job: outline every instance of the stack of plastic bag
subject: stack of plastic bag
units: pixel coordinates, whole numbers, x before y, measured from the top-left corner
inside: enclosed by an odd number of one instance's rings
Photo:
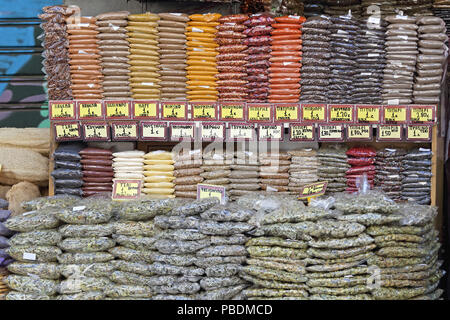
[[[361,4],[362,10],[361,12],[363,17],[368,18],[373,17],[378,19],[383,18],[383,20],[386,16],[395,14],[396,10],[396,0],[361,0]]]
[[[326,147],[321,147],[317,153],[317,157],[320,163],[320,167],[318,169],[318,176],[321,181],[328,181],[327,192],[331,193],[336,192],[341,192],[345,191],[347,185],[346,172],[350,167],[347,161],[346,149],[338,145],[334,146]]]
[[[380,187],[388,197],[394,200],[401,200],[403,174],[402,161],[407,152],[402,149],[385,148],[385,149],[378,151],[375,162],[375,178],[374,180],[375,186]]]
[[[233,153],[228,153],[221,151],[212,150],[211,152],[207,152],[203,151],[203,165],[201,166],[201,170],[204,171],[200,174],[205,180],[201,183],[206,184],[222,186],[228,186],[230,182],[229,176],[231,172],[231,165],[233,161],[234,155]]]
[[[259,161],[256,153],[249,151],[236,151],[235,158],[232,162],[231,169],[231,173],[229,174],[230,182],[228,193],[231,199],[233,200],[240,196],[260,190],[259,165]]]
[[[64,194],[82,196],[82,187],[85,180],[83,178],[81,156],[79,153],[84,147],[81,143],[61,143],[54,152],[53,157],[55,164],[55,168],[51,174],[54,180],[55,189],[55,194]]]
[[[291,155],[287,153],[277,152],[272,152],[270,153],[263,153],[259,154],[259,159],[260,163],[259,172],[260,183],[261,189],[270,192],[289,192],[289,169],[291,162]]]
[[[112,153],[113,157],[114,179],[133,179],[144,180],[144,158],[145,152],[137,150],[127,151]]]
[[[103,95],[105,99],[122,99],[130,97],[131,91],[129,79],[129,57],[130,52],[126,27],[128,24],[127,18],[130,13],[127,11],[121,11],[117,12],[110,12],[101,14],[96,16],[96,23],[99,34],[97,35],[100,53],[103,78],[101,83],[104,92]]]
[[[375,168],[375,163],[376,149],[369,147],[352,147],[345,153],[348,157],[347,162],[351,167],[346,173],[347,182],[347,186],[346,191],[351,192],[357,192],[359,187],[358,183],[363,180],[360,179],[365,175],[367,180],[368,185],[371,190],[374,186]]]
[[[159,150],[157,151],[150,152],[144,155],[144,176],[145,174],[143,193],[153,198],[163,199],[176,197],[173,194],[175,190],[173,181],[174,177],[174,162],[172,159],[172,154],[173,153]]]
[[[8,206],[8,202],[0,200],[0,266],[5,267],[13,261],[11,257],[6,253],[6,249],[10,246],[9,238],[15,233],[8,229],[4,224],[11,215],[11,211],[7,210]]]
[[[158,15],[147,12],[142,14],[132,14],[128,16],[128,25],[126,28],[128,31],[128,39],[130,50],[129,60],[130,68],[130,85],[133,99],[148,99],[159,100],[160,96],[160,80],[159,65],[158,24],[160,19]]]
[[[79,152],[79,153],[85,163],[82,163],[83,181],[84,179],[83,188],[83,196],[88,197],[93,195],[105,193],[109,195],[112,191],[112,181],[114,174],[112,166],[112,151],[107,149],[93,148],[85,148]]]
[[[291,156],[291,163],[288,168],[289,176],[289,183],[288,188],[290,192],[297,194],[303,186],[319,181],[318,174],[318,169],[320,165],[319,161],[316,156],[318,151],[311,149],[302,149],[304,150],[299,150],[287,151]]]
[[[362,9],[361,7],[360,0],[327,0],[326,3],[327,5],[324,10],[324,13],[331,16],[339,16],[346,15],[350,11],[352,15],[356,18],[360,18]]]
[[[202,152],[199,148],[195,150],[191,150],[179,154],[175,154],[174,157],[175,162],[174,167],[175,168],[174,175],[176,177],[174,181],[175,187],[175,195],[176,197],[197,199],[197,183],[202,183],[205,179],[200,175],[203,173],[203,169],[201,169],[202,163]]]
[[[396,8],[397,10],[409,15],[414,16],[420,17],[425,16],[431,16],[433,15],[432,8],[434,0],[398,0],[397,3]]]
[[[413,200],[420,204],[430,204],[431,200],[431,176],[432,178],[431,165],[432,152],[430,149],[421,148],[412,150],[407,154],[404,157],[402,161],[403,172],[402,189],[402,200]]]

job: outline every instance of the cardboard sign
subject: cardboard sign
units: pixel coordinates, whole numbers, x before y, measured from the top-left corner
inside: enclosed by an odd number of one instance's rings
[[[253,124],[243,123],[230,123],[227,131],[228,135],[227,139],[232,141],[236,141],[255,140],[255,129]]]
[[[305,122],[326,122],[327,120],[327,105],[325,104],[303,104],[301,105],[302,117],[302,121]]]
[[[76,119],[76,108],[75,101],[71,100],[63,100],[59,101],[49,101],[49,111],[50,119],[53,120],[67,120]]]
[[[188,112],[187,103],[181,102],[162,102],[161,112],[162,114],[162,119],[167,120],[187,120],[187,116]]]
[[[142,180],[132,179],[128,179],[126,180],[114,180],[113,185],[112,200],[133,200],[139,198],[141,194]]]
[[[297,123],[290,124],[289,129],[289,140],[292,141],[314,141],[315,139],[315,128],[313,124],[310,125]]]
[[[163,141],[167,140],[167,123],[165,122],[149,122],[144,121],[140,122],[140,136],[141,140],[148,141]]]
[[[53,124],[54,128],[55,138],[56,141],[70,141],[81,140],[82,138],[80,124],[77,122],[58,122],[60,123],[55,123]]]
[[[78,119],[82,120],[101,119],[105,119],[105,111],[104,104],[99,100],[92,100],[88,101],[77,101],[77,105]]]
[[[344,139],[344,129],[343,125],[319,125],[319,141],[343,141]]]
[[[133,113],[133,118],[136,119],[158,119],[159,117],[159,105],[158,101],[138,100],[134,101],[132,105]]]
[[[110,141],[111,137],[109,124],[102,122],[84,122],[83,124],[82,122],[83,130],[83,140],[88,141]]]
[[[377,128],[377,141],[402,141],[403,139],[403,129],[401,125],[379,125]]]
[[[225,204],[226,190],[226,188],[222,186],[218,186],[205,184],[197,184],[197,200],[199,200],[209,198],[217,198],[219,199],[221,204]]]
[[[323,182],[319,182],[311,184],[305,185],[305,186],[301,188],[300,193],[298,199],[301,200],[309,198],[315,196],[320,196],[325,194],[327,187],[328,183],[329,182],[325,181]]]
[[[277,104],[273,107],[275,107],[275,121],[280,122],[295,122],[299,121],[300,117],[299,115],[300,113],[300,105],[298,104]]]
[[[271,104],[247,104],[247,120],[250,122],[271,122],[273,121],[272,112],[273,109]]]
[[[409,106],[408,109],[408,117],[409,123],[426,124],[430,124],[434,123],[435,120],[436,108],[435,106]]]
[[[194,140],[195,138],[195,134],[196,128],[195,123],[191,122],[173,122],[175,123],[170,123],[170,140],[173,141],[190,140]]]
[[[197,103],[190,103],[191,107],[192,117],[192,119],[196,121],[199,120],[205,121],[210,120],[217,120],[218,117],[217,112],[217,103],[199,102]]]
[[[225,140],[226,124],[221,122],[206,122],[200,124],[200,136],[202,141],[221,141]]]
[[[354,122],[354,106],[352,105],[328,105],[329,118],[328,116],[328,118],[330,123],[350,123]]]
[[[380,123],[380,106],[372,105],[356,105],[356,112],[357,122],[362,123],[367,123],[376,124]]]
[[[408,125],[406,131],[406,140],[409,141],[430,141],[431,139],[432,128],[431,126],[423,125]]]
[[[222,102],[221,104],[220,102],[220,120],[233,121],[241,121],[245,120],[245,103],[233,102],[226,103]]]
[[[348,125],[347,128],[347,140],[352,141],[371,141],[373,138],[373,134],[372,136],[373,131],[371,125]]]
[[[130,119],[131,117],[131,102],[126,100],[106,100],[104,101],[106,112],[106,118],[109,119]]]
[[[134,141],[138,140],[139,135],[137,123],[135,122],[113,122],[112,124],[111,122],[112,133],[112,137],[113,141]]]
[[[384,123],[389,124],[395,124],[406,123],[407,117],[407,113],[406,106],[402,106],[396,105],[398,106],[384,106],[383,109],[383,119]]]
[[[283,124],[259,124],[258,127],[258,140],[263,141],[270,141],[275,140],[282,141],[284,138],[284,128]]]

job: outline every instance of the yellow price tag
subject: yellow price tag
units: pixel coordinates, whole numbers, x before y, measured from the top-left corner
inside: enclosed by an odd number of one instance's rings
[[[419,123],[423,123],[432,122],[434,121],[433,114],[434,114],[433,109],[428,107],[426,108],[414,107],[410,107],[410,121],[412,122]]]
[[[341,125],[321,125],[323,126],[319,126],[319,140],[324,140],[339,141],[343,140],[343,126]]]
[[[74,139],[79,138],[81,137],[79,125],[76,123],[72,123],[70,124],[55,124],[55,128],[56,140]]]
[[[407,117],[406,116],[406,107],[399,107],[401,106],[395,107],[391,107],[385,106],[384,109],[384,121],[387,123],[402,123],[406,122]]]
[[[380,120],[380,109],[379,107],[361,106],[356,106],[357,110],[357,118],[358,122],[365,123],[378,123]]]
[[[201,139],[205,141],[220,140],[224,140],[225,124],[223,123],[202,123],[201,126]]]
[[[259,140],[282,140],[284,136],[284,127],[281,125],[259,125],[258,128],[258,134]]]
[[[325,194],[327,188],[328,182],[327,181],[323,182],[319,182],[303,186],[300,192],[298,199],[300,200],[308,198],[313,197],[319,196]]]
[[[142,181],[140,180],[135,180],[131,179],[129,180],[114,180],[113,186],[112,199],[115,200],[130,200],[135,199],[139,197],[141,193],[141,189]]]
[[[402,130],[401,126],[389,125],[381,125],[383,126],[378,126],[378,140],[402,140]]]
[[[330,105],[329,105],[330,113],[330,117],[329,121],[334,122],[353,122],[353,116],[354,110],[353,106]]]
[[[137,125],[136,123],[114,123],[112,124],[113,128],[113,136],[114,140],[137,140],[138,136],[138,132]]]
[[[229,137],[230,139],[241,140],[253,140],[254,138],[254,127],[250,125],[246,124],[236,124],[230,123],[229,132]]]
[[[195,137],[195,124],[193,123],[171,123],[171,140],[176,141],[180,140],[185,139],[193,140]]]
[[[155,123],[149,122],[142,122],[142,127],[141,125],[142,130],[141,135],[144,140],[165,140],[167,135],[167,127],[166,123],[160,122],[153,122]]]
[[[295,140],[301,141],[303,140],[310,141],[314,140],[315,137],[314,132],[314,126],[312,125],[291,125],[290,128],[290,140],[293,141],[297,141]]]
[[[109,139],[109,127],[106,123],[104,124],[83,124],[84,130],[84,139],[89,140],[105,140]]]
[[[243,105],[231,104],[227,105],[223,104],[221,106],[221,119],[224,120],[243,120],[244,118],[244,107]]]
[[[154,103],[139,102],[135,102],[134,105],[134,117],[137,118],[158,118],[157,109],[157,103],[153,102]]]
[[[214,105],[196,104],[192,104],[193,119],[196,120],[213,120],[217,119],[216,110],[216,106]]]
[[[166,119],[170,119],[175,120],[177,119],[182,120],[186,119],[186,105],[182,104],[163,104],[163,118]]]
[[[370,125],[356,125],[352,126],[348,126],[347,135],[348,133],[348,139],[351,140],[371,140],[372,138],[372,129]]]
[[[130,106],[129,102],[113,102],[105,101],[106,109],[106,116],[109,118],[129,118],[130,116]]]
[[[99,100],[98,102],[79,102],[78,104],[79,116],[80,119],[91,118],[100,118],[104,117],[102,104]]]
[[[75,104],[76,103],[67,101],[68,102],[64,102],[60,101],[62,102],[51,102],[50,105],[50,109],[51,119],[74,119],[75,117]]]
[[[260,121],[269,122],[272,120],[271,113],[271,107],[270,105],[264,106],[254,106],[248,105],[248,120],[251,121]]]
[[[407,129],[407,140],[430,140],[431,136],[431,127],[429,126],[408,126]]]
[[[209,198],[216,198],[220,200],[221,204],[225,204],[226,189],[225,187],[212,185],[204,184],[197,184],[197,200]]]
[[[299,105],[277,106],[279,105],[275,106],[275,119],[278,121],[298,121],[299,117]]]
[[[326,105],[314,105],[304,104],[306,105],[302,105],[302,117],[303,121],[307,121],[322,122],[326,120]]]

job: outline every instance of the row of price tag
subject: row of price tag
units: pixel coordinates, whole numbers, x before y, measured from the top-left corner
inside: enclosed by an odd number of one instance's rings
[[[125,120],[129,119],[150,120],[186,121],[190,120],[199,121],[234,121],[263,122],[285,122],[344,123],[389,124],[433,124],[436,120],[436,105],[391,105],[387,106],[373,105],[302,104],[296,103],[282,104],[224,103],[199,102],[195,103],[146,101],[141,100],[131,101],[116,100],[94,101],[50,101],[50,120]]]
[[[103,122],[86,122],[72,121],[70,122],[54,122],[53,127],[56,141],[73,141],[77,140],[92,141],[177,141],[185,140],[199,141],[267,141],[274,140],[283,141],[285,137],[285,123],[262,123],[256,124],[244,122],[199,122],[117,121],[109,123]],[[289,123],[289,141],[373,141],[373,126],[369,124],[324,124],[302,123]],[[377,126],[376,141],[431,141],[432,125],[412,125],[386,124]]]

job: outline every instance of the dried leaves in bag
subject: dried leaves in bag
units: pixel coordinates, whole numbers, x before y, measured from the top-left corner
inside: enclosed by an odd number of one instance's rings
[[[113,233],[117,234],[129,236],[138,236],[153,237],[156,232],[156,228],[153,221],[118,221],[113,224],[114,229]]]
[[[107,223],[111,218],[113,214],[113,203],[109,200],[100,199],[96,199],[91,201],[85,201],[82,205],[71,208],[66,208],[61,210],[56,213],[57,217],[62,221],[69,224],[98,224]]]
[[[129,272],[142,275],[149,276],[153,275],[154,274],[150,271],[147,263],[136,262],[132,262],[120,260],[113,260],[110,262],[113,267],[113,269],[118,270],[124,272]]]
[[[169,230],[165,230],[162,232],[157,234],[156,238],[163,239],[169,239],[179,241],[192,241],[203,240],[207,238],[208,236],[201,233],[196,229],[172,229],[174,230],[167,229]]]
[[[18,262],[13,262],[7,266],[8,271],[15,274],[27,276],[30,275],[35,275],[41,278],[46,279],[56,280],[60,278],[60,273],[59,266],[55,263],[40,263]]]
[[[59,247],[63,250],[67,252],[76,252],[83,253],[94,252],[105,251],[115,246],[115,241],[109,238],[105,237],[91,237],[89,238],[67,238],[63,240],[59,243]]]
[[[227,205],[217,205],[200,214],[201,218],[208,220],[211,220],[221,222],[245,222],[249,220],[254,213],[252,210],[244,209],[238,206],[233,204]]]
[[[200,286],[205,290],[213,290],[225,287],[240,285],[245,283],[246,282],[239,277],[237,276],[232,276],[230,277],[204,277],[204,278],[200,280]]]
[[[72,277],[68,279],[61,281],[58,291],[63,294],[70,294],[82,292],[95,291],[102,291],[113,285],[113,284],[108,278],[104,277],[90,277],[80,276],[78,277]]]
[[[188,216],[197,215],[207,210],[216,205],[220,202],[217,198],[208,198],[204,199],[191,201],[184,201],[187,203],[180,206],[176,207],[170,212],[167,214],[169,215]]]
[[[9,241],[10,246],[50,246],[58,244],[62,239],[61,235],[58,231],[54,230],[37,230],[35,231],[26,232],[22,233],[18,233],[11,237]]]
[[[363,263],[365,261],[354,261],[352,262],[343,263],[337,264],[339,263],[331,264],[311,265],[306,267],[307,272],[331,272],[343,270],[351,268],[359,265]]]
[[[295,206],[295,207],[280,208],[264,216],[261,221],[261,224],[264,225],[280,223],[295,223],[309,221],[316,221],[323,218],[330,218],[334,216],[332,212],[330,211],[319,208],[308,207],[308,208],[299,207]]]
[[[323,294],[329,295],[340,296],[356,295],[363,294],[371,292],[371,288],[369,286],[365,285],[356,285],[356,286],[344,288],[339,288],[317,287],[312,287],[308,290],[311,295],[316,294],[322,295]]]
[[[240,234],[248,232],[255,228],[253,226],[247,223],[239,222],[226,222],[204,221],[200,221],[198,228],[201,233],[209,235],[224,235],[224,236],[236,234]]]
[[[221,265],[216,265],[208,267],[205,269],[205,273],[207,277],[230,277],[235,275],[238,274],[242,267],[241,265],[237,264],[219,264]]]
[[[311,236],[320,238],[323,237],[344,238],[349,237],[356,236],[360,234],[365,230],[365,226],[358,223],[346,222],[342,222],[334,220],[322,220],[316,222],[314,228],[308,228],[306,232]]]
[[[309,257],[305,249],[298,249],[281,247],[273,246],[249,246],[246,248],[251,257],[279,257],[284,258],[301,259]]]
[[[114,240],[116,241],[118,245],[136,250],[156,250],[155,243],[157,239],[151,237],[133,236],[117,235],[113,235]]]
[[[264,268],[272,269],[295,273],[304,274],[306,271],[305,267],[301,265],[297,265],[293,263],[282,263],[271,260],[265,260],[261,259],[251,258],[252,259],[247,259],[247,263],[248,265],[252,265]]]
[[[247,242],[249,238],[244,235],[240,234],[233,234],[235,235],[227,236],[212,236],[209,238],[211,245],[243,245]]]
[[[401,258],[418,257],[425,256],[429,254],[429,248],[425,247],[408,248],[404,247],[384,247],[386,248],[382,248],[377,251],[377,255],[381,256],[390,257],[403,257]]]
[[[196,253],[197,257],[204,257],[225,256],[242,256],[247,254],[247,252],[244,246],[240,245],[219,245],[217,246],[211,246],[204,248],[200,250]]]
[[[305,283],[294,283],[284,282],[272,280],[268,280],[262,279],[258,276],[254,276],[247,273],[244,270],[240,272],[240,274],[241,278],[254,284],[265,288],[280,289],[303,290],[309,289],[308,288]]]
[[[370,251],[376,248],[376,244],[371,244],[369,245],[340,250],[338,249],[322,249],[310,248],[306,251],[311,257],[315,257],[323,259],[341,259],[359,255]]]
[[[356,237],[337,239],[331,238],[327,238],[319,240],[312,240],[308,243],[310,247],[318,248],[337,249],[344,249],[354,247],[366,246],[374,242],[373,238],[364,233],[360,234]]]
[[[279,270],[275,270],[263,268],[255,266],[244,266],[242,270],[247,274],[261,279],[268,280],[273,280],[282,282],[297,283],[305,283],[308,279],[303,275]]]
[[[93,263],[106,262],[114,259],[114,256],[112,254],[104,252],[95,252],[91,253],[63,253],[57,257],[59,264],[88,264]]]
[[[108,277],[114,269],[111,261],[106,263],[100,263],[78,264],[73,264],[59,265],[60,273],[66,278],[81,276],[88,277]]]
[[[204,269],[196,267],[189,267],[177,266],[156,262],[149,266],[149,269],[154,273],[160,275],[177,275],[177,274],[181,275],[196,276],[200,276],[204,274]]]
[[[150,288],[145,286],[123,285],[112,285],[104,290],[104,291],[108,297],[109,297],[117,298],[122,297],[148,298],[152,296]]]
[[[150,259],[151,253],[151,251],[140,251],[128,248],[121,246],[117,246],[115,247],[110,249],[109,252],[111,254],[115,257],[126,261],[139,262],[152,262],[151,257]]]
[[[434,227],[430,224],[423,227],[409,226],[371,226],[366,229],[366,233],[367,233],[372,236],[377,236],[393,234],[402,234],[421,235],[429,231]]]
[[[172,255],[161,254],[158,252],[151,252],[150,255],[149,255],[152,261],[178,266],[190,266],[194,264],[197,260],[196,256],[191,254],[179,255],[174,254]]]
[[[282,290],[262,288],[259,288],[255,289],[247,289],[243,291],[244,296],[248,298],[251,297],[266,297],[270,298],[289,297],[308,297],[308,292],[305,290]]]
[[[198,229],[199,223],[199,219],[195,217],[173,216],[156,216],[154,220],[155,225],[160,228],[163,229]]]
[[[266,225],[260,227],[248,233],[254,236],[265,236],[280,237],[288,239],[297,240],[302,240],[309,241],[313,238],[306,234],[305,229],[314,227],[314,223],[310,222],[304,222],[300,223],[285,223]]]
[[[417,296],[422,295],[426,293],[427,289],[426,287],[412,288],[385,288],[381,287],[376,289],[372,291],[372,296],[377,300],[399,300],[410,299]]]
[[[4,224],[7,228],[14,231],[23,232],[29,232],[37,230],[50,229],[57,227],[59,225],[59,221],[53,212],[27,212],[20,216],[10,217]]]
[[[5,300],[52,300],[54,297],[48,295],[36,293],[26,293],[15,291],[11,291],[6,295]]]
[[[196,241],[181,241],[175,240],[161,239],[156,241],[154,245],[160,253],[169,254],[180,254],[193,253],[208,246],[210,244],[209,239],[205,239]]]
[[[60,295],[55,299],[60,300],[104,300],[106,296],[104,292],[100,291],[90,291],[88,292],[83,292],[71,294],[64,294]]]
[[[309,272],[308,274],[308,278],[310,279],[325,278],[334,278],[350,276],[364,275],[369,274],[369,267],[365,266],[358,266],[354,267],[341,270],[329,272]]]
[[[155,293],[162,294],[193,294],[198,292],[201,288],[199,284],[198,283],[184,282],[175,282],[173,283],[167,284],[163,286],[156,286],[151,288]]]
[[[124,220],[138,221],[149,220],[157,215],[161,215],[166,214],[170,212],[174,206],[176,202],[172,199],[153,200],[149,199],[141,199],[139,200],[129,201],[123,204],[119,211],[119,217]]]
[[[353,222],[361,224],[365,226],[383,225],[398,222],[403,218],[399,215],[392,214],[390,215],[385,215],[374,213],[366,213],[364,214],[352,214],[337,216],[337,219],[341,221]]]
[[[360,276],[352,276],[350,277],[344,277],[324,278],[310,279],[305,283],[310,287],[323,287],[340,288],[344,288],[367,284],[368,280],[368,277]]]
[[[388,214],[396,212],[400,207],[392,200],[386,197],[383,193],[375,191],[371,191],[367,193],[355,195],[353,194],[340,193],[335,196],[335,200],[334,207],[339,210],[345,213],[383,213]]]
[[[59,233],[64,237],[77,238],[100,237],[110,236],[114,231],[114,224],[96,224],[94,225],[64,225],[58,229]]]
[[[57,293],[58,286],[58,282],[54,280],[42,279],[37,276],[9,275],[3,280],[9,288],[21,292],[26,293],[41,294],[51,296]]]
[[[228,300],[232,298],[244,290],[247,286],[248,285],[243,284],[242,285],[232,286],[222,288],[214,290],[203,292],[201,292],[196,295],[196,299],[199,300]]]
[[[210,257],[198,257],[195,262],[194,264],[199,267],[202,268],[206,268],[212,266],[231,263],[232,264],[240,264],[242,265],[246,260],[246,256],[214,256]]]
[[[61,254],[62,252],[58,247],[54,246],[13,246],[6,249],[6,252],[13,258],[18,261],[25,262],[53,262],[57,261],[57,256]]]

